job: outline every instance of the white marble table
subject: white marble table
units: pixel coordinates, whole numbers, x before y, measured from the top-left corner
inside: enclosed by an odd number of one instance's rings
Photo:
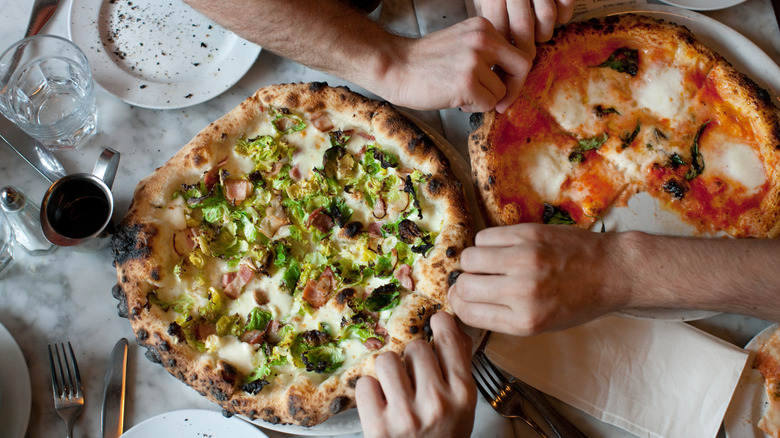
[[[172,377],[161,367],[148,361],[132,341],[134,337],[128,322],[117,316],[116,301],[109,292],[116,281],[109,250],[86,254],[63,248],[48,256],[31,257],[17,247],[15,264],[0,280],[0,321],[16,338],[28,364],[32,388],[32,410],[26,437],[58,437],[64,435],[64,425],[54,411],[51,398],[46,343],[72,340],[86,384],[87,407],[75,428],[76,437],[100,437],[100,406],[103,388],[103,376],[111,347],[121,336],[131,340],[126,428],[151,417],[172,410],[195,408],[218,410],[215,406]],[[190,108],[175,110],[151,110],[130,106],[99,90],[97,94],[99,113],[98,134],[78,151],[56,153],[69,172],[89,172],[103,147],[111,147],[121,152],[120,171],[114,184],[117,218],[127,210],[135,184],[171,156],[203,127],[235,106],[261,86],[281,82],[325,80],[332,84],[350,84],[263,51],[248,74],[221,96]],[[466,8],[460,0],[385,0],[380,20],[398,31],[413,35],[434,31],[466,17]],[[707,14],[736,29],[752,40],[776,61],[780,63],[780,31],[774,21],[768,0],[749,0],[737,7]],[[34,200],[42,199],[47,182],[7,147],[0,146],[0,185],[14,185],[22,189]],[[738,345],[743,345],[767,322],[731,315],[721,315],[694,324]],[[466,157],[467,116],[454,109],[437,112],[413,112],[417,116],[444,135]],[[3,12],[0,40],[3,47],[20,38],[25,28],[33,0],[0,0],[0,8]],[[496,415],[485,402],[480,401],[474,437],[514,437],[511,425]],[[566,413],[593,437],[627,436],[625,432],[592,419],[568,408]],[[61,8],[44,32],[67,36],[67,12],[72,0],[63,0]],[[533,436],[526,430],[518,427],[518,436]],[[266,431],[273,438],[287,435]],[[355,91],[364,92],[360,87],[351,86]]]

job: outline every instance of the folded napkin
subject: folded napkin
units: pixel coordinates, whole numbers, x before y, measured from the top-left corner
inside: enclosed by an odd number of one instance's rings
[[[528,337],[515,337],[494,333],[486,349],[487,355],[501,368],[538,389],[605,422],[610,423],[642,437],[715,437],[734,390],[749,355],[746,351],[682,322],[631,319],[614,316],[609,316],[571,329]]]

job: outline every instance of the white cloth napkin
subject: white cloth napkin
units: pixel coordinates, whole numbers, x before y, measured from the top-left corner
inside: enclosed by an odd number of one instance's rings
[[[515,337],[494,333],[485,352],[498,366],[534,387],[603,421],[617,426],[642,437],[715,437],[734,390],[748,357],[748,352],[689,325],[681,322],[630,319],[616,316],[609,316],[571,329],[528,337]]]

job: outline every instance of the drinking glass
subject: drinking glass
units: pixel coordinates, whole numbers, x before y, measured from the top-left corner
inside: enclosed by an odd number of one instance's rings
[[[0,57],[0,112],[31,136],[37,139],[49,149],[76,149],[96,132],[97,114],[93,80],[88,60],[82,51],[74,44],[66,39],[52,35],[37,35],[20,40],[7,49]]]
[[[14,238],[10,223],[6,216],[0,211],[0,277],[4,274],[12,264],[14,260],[13,254]]]

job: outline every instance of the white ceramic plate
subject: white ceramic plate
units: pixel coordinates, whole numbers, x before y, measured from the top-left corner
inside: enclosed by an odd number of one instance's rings
[[[0,435],[9,438],[24,438],[27,429],[31,407],[31,388],[27,363],[16,341],[6,328],[0,323],[0,388],[2,395],[0,402]]]
[[[240,419],[224,417],[221,412],[201,409],[190,409],[169,412],[147,419],[121,434],[123,438],[190,438],[194,437],[227,438],[243,437],[252,438],[269,438],[260,429]]]
[[[697,39],[728,60],[740,71],[746,74],[771,93],[775,98],[776,104],[780,104],[776,97],[780,88],[780,68],[755,44],[731,28],[713,19],[695,12],[664,5],[645,5],[638,7],[607,9],[587,14],[576,19],[585,19],[590,17],[634,13],[645,15],[682,25],[691,30]],[[693,228],[681,222],[675,215],[661,207],[656,200],[645,194],[639,194],[631,198],[627,207],[613,208],[604,218],[606,228],[611,231],[639,230],[651,233],[678,235],[692,235]],[[717,312],[679,309],[632,309],[621,312],[622,316],[683,321],[700,319],[712,316]],[[711,3],[723,3],[715,0]]]
[[[160,109],[182,108],[203,102],[224,92],[239,80],[253,64],[261,50],[259,46],[248,42],[216,25],[180,1],[134,0],[73,0],[70,10],[68,28],[69,38],[84,51],[90,62],[95,82],[111,94],[130,104],[145,108]]]
[[[775,323],[758,334],[744,348],[749,351],[750,356],[736,387],[734,394],[724,417],[724,428],[728,438],[764,438],[767,436],[755,426],[763,414],[768,404],[764,388],[763,376],[752,367],[756,354],[762,343],[770,337],[779,326]]]
[[[678,0],[674,1],[664,0],[660,0],[666,3],[675,6],[692,10],[705,11],[724,9],[744,2],[746,0]]]
[[[357,433],[362,431],[357,409],[354,408],[334,416],[322,423],[312,427],[305,427],[296,425],[284,424],[273,424],[258,419],[252,422],[264,428],[289,434],[305,436],[327,436]]]

